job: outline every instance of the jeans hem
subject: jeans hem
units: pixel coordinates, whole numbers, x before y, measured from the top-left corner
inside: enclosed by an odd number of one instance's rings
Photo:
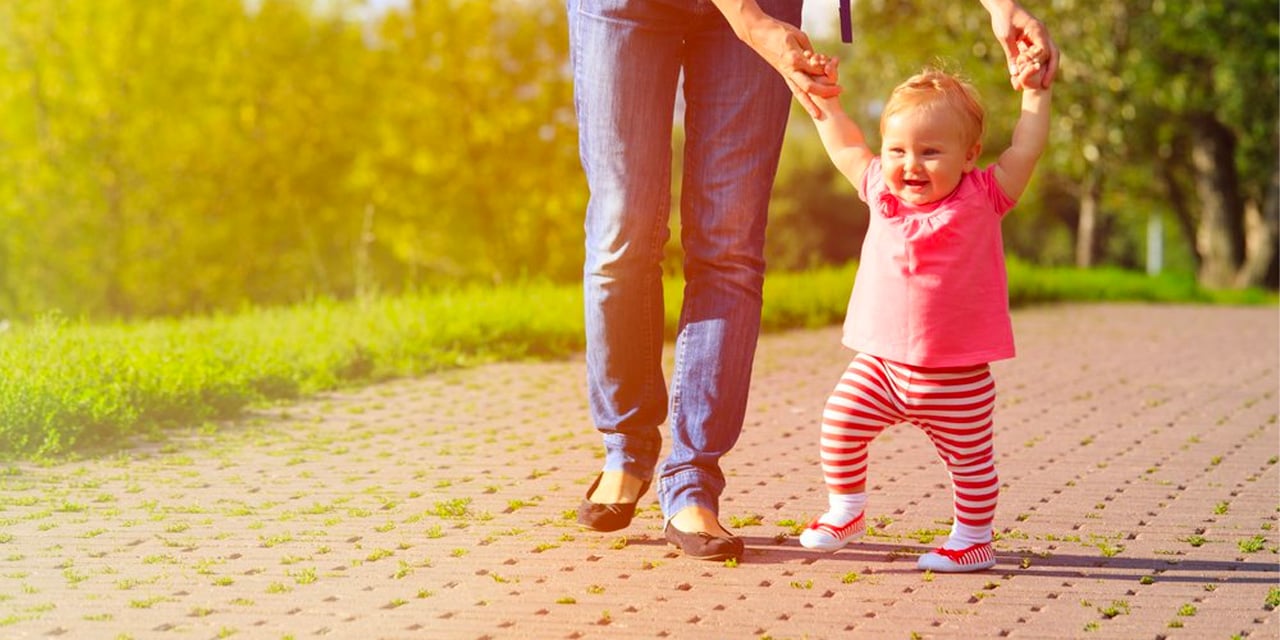
[[[655,446],[646,439],[629,437],[625,434],[615,433],[604,434],[605,458],[602,471],[620,471],[644,481],[651,481],[653,477],[660,445]]]
[[[674,515],[691,506],[700,506],[710,511],[718,517],[719,511],[718,505],[719,495],[723,490],[723,481],[703,472],[692,470],[681,472],[669,477],[663,477],[659,491],[659,497],[664,517],[664,527]],[[719,490],[714,489],[719,486]]]

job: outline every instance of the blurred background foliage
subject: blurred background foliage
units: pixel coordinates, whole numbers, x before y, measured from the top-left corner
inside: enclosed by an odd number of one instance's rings
[[[325,298],[363,297],[463,282],[574,281],[581,271],[581,217],[587,195],[578,160],[562,1],[412,0],[396,10],[372,12],[358,0],[8,0],[0,8],[0,317],[27,318],[52,311],[97,319],[191,314]],[[1024,3],[1048,24],[1063,50],[1052,145],[1029,192],[1006,227],[1009,253],[1036,264],[1144,268],[1152,230],[1164,240],[1163,269],[1195,273],[1212,288],[1276,283],[1278,37],[1275,1],[1125,0],[1043,0]],[[897,81],[938,60],[973,79],[991,113],[986,148],[994,154],[1007,144],[1018,104],[985,13],[977,2],[859,0],[855,5],[855,43],[819,42],[817,48],[843,58],[844,105],[873,133],[879,103]],[[794,112],[770,216],[769,269],[791,270],[856,260],[867,211],[826,160],[807,117]],[[679,247],[672,246],[669,268],[678,271]]]

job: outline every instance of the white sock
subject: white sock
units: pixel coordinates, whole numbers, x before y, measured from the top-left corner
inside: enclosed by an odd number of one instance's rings
[[[829,493],[829,510],[818,519],[820,523],[842,526],[848,523],[856,517],[864,510],[867,500],[866,492],[846,494]]]
[[[954,522],[948,540],[942,545],[944,549],[954,550],[967,548],[977,544],[989,543],[993,539],[991,526],[979,527]]]

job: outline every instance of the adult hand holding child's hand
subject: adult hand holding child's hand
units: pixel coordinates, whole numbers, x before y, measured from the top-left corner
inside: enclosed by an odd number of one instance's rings
[[[1059,51],[1044,24],[1015,2],[997,2],[993,0],[981,0],[990,12],[992,30],[1004,50],[1009,68],[1011,83],[1015,88],[1048,89],[1055,77],[1059,61]],[[1037,71],[1027,72],[1022,63],[1024,49],[1035,51],[1034,58],[1041,68]],[[1027,85],[1023,78],[1029,79],[1034,76],[1036,80],[1034,85]]]
[[[1046,59],[1045,51],[1041,47],[1023,42],[1018,42],[1018,49],[1019,53],[1015,61],[1015,67],[1011,74],[1011,80],[1018,90],[1048,88],[1045,80],[1048,69],[1041,61]]]

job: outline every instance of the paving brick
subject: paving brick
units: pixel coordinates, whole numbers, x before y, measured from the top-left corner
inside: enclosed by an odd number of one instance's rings
[[[1280,587],[1280,464],[1280,316],[1276,309],[1116,304],[1046,306],[1014,312],[1020,357],[993,366],[999,389],[996,444],[1002,488],[995,569],[972,575],[920,574],[914,560],[944,537],[951,509],[946,473],[925,436],[904,425],[889,430],[871,447],[871,531],[863,541],[831,555],[804,550],[792,534],[826,507],[817,454],[817,419],[850,354],[838,347],[838,327],[763,336],[743,437],[723,463],[729,479],[721,514],[746,540],[748,551],[738,566],[685,560],[664,542],[653,492],[643,499],[631,528],[611,535],[580,531],[571,516],[602,460],[597,436],[588,426],[581,357],[554,362],[497,364],[392,382],[267,409],[234,424],[178,432],[164,442],[53,465],[14,464],[0,479],[0,637],[150,638],[180,637],[497,638],[1179,638],[1278,637],[1277,613],[1265,607]]]

